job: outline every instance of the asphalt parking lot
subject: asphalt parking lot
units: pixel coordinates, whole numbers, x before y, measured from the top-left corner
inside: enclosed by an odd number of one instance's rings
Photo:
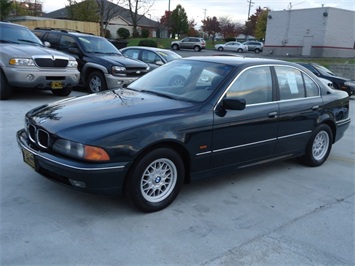
[[[0,212],[0,265],[283,265],[355,265],[355,123],[355,96],[351,100],[351,112],[352,122],[344,137],[334,145],[329,158],[323,166],[316,168],[305,167],[294,160],[243,170],[237,174],[218,177],[184,186],[178,198],[168,208],[156,213],[144,214],[132,209],[122,197],[110,197],[87,194],[68,189],[51,182],[36,174],[24,163],[14,135],[24,124],[24,114],[33,107],[62,98],[54,96],[49,92],[32,92],[18,89],[10,100],[0,102],[1,121],[0,126],[1,155],[0,186],[1,203]],[[73,91],[72,96],[86,95],[84,90]],[[191,56],[195,53],[188,51]]]

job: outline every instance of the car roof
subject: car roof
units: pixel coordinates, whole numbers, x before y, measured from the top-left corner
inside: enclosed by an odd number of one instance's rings
[[[121,49],[121,50],[134,49],[143,49],[153,51],[163,51],[174,52],[167,49],[159,48],[155,47],[139,46],[129,46],[127,47]]]
[[[258,58],[237,57],[233,56],[223,56],[218,55],[214,56],[196,56],[183,58],[183,61],[184,60],[206,61],[215,63],[226,64],[236,66],[245,65],[245,66],[249,65],[260,64],[273,64],[284,65],[295,66],[297,67],[298,65],[294,63],[281,60],[274,59]]]

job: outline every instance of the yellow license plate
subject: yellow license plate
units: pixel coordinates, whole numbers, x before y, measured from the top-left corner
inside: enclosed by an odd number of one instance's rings
[[[63,87],[63,86],[62,82],[58,81],[52,81],[51,84],[51,88],[54,89],[62,89]]]
[[[22,149],[23,157],[24,162],[25,162],[33,168],[35,169],[36,167],[35,159],[33,154],[28,151],[24,149]]]

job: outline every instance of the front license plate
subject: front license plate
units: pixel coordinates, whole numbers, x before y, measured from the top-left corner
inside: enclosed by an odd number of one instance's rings
[[[24,162],[25,162],[33,168],[35,169],[36,167],[35,159],[33,154],[28,151],[24,149],[22,149],[23,157]]]
[[[62,82],[58,81],[52,81],[51,84],[51,88],[54,89],[62,89],[63,87],[63,86]]]

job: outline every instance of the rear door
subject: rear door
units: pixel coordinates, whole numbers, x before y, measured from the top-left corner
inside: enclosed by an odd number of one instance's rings
[[[279,128],[277,145],[276,149],[276,153],[286,154],[304,150],[313,130],[316,126],[318,117],[323,104],[318,85],[306,74],[295,68],[287,66],[276,66],[275,69],[278,85],[280,113],[279,114]]]

